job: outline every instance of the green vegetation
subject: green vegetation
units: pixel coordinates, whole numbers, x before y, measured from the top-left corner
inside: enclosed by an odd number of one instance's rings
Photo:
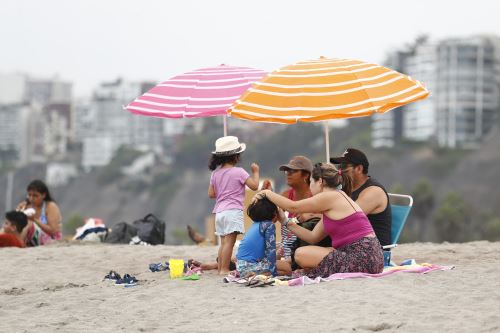
[[[154,214],[161,216],[164,214],[165,209],[171,201],[175,196],[178,185],[178,179],[179,175],[175,174],[171,171],[166,171],[161,173],[154,176],[151,186],[150,192],[152,197],[154,201]]]
[[[70,216],[64,224],[63,222],[63,233],[66,235],[74,235],[76,231],[77,228],[83,226],[84,224],[84,220],[82,216],[78,214],[74,213],[70,215]]]
[[[474,239],[471,227],[472,217],[471,219],[472,212],[471,208],[460,195],[454,192],[450,192],[445,198],[438,208],[434,217],[434,221],[437,234],[440,240],[444,240],[452,242],[458,242],[469,241]]]
[[[135,159],[141,155],[141,152],[129,148],[125,146],[121,146],[117,151],[109,164],[101,169],[98,176],[98,182],[101,184],[109,184],[115,182],[123,176],[121,169],[123,167],[131,164]]]
[[[185,227],[183,227],[179,226],[172,231],[172,235],[174,240],[174,244],[172,245],[180,245],[191,244],[193,243],[190,239],[187,232]]]
[[[494,241],[500,241],[500,217],[493,217],[485,223],[482,232],[482,238],[487,240]]]

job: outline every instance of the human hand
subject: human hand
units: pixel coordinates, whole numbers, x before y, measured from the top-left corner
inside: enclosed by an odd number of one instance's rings
[[[24,202],[19,203],[16,208],[16,211],[24,211],[27,207],[28,203],[26,201],[22,201]]]
[[[284,223],[285,219],[287,218],[285,214],[284,210],[278,207],[278,219],[281,224]]]
[[[252,163],[251,166],[251,170],[253,174],[258,173],[260,169],[259,165],[255,163]]]
[[[269,179],[265,179],[267,180],[264,180],[262,185],[261,190],[265,190],[267,189],[272,191],[273,190],[271,182]]]
[[[253,196],[253,197],[251,201],[253,203],[257,201],[266,197],[266,192],[270,190],[262,190],[258,192]]]

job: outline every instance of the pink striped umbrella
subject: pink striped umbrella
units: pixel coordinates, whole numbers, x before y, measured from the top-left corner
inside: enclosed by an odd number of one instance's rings
[[[222,64],[216,67],[199,69],[179,75],[157,85],[136,99],[125,107],[130,112],[146,116],[168,118],[188,118],[227,115],[226,110],[255,82],[264,77],[267,73],[261,70],[245,67],[230,66]],[[227,135],[226,116],[224,122],[224,135]]]

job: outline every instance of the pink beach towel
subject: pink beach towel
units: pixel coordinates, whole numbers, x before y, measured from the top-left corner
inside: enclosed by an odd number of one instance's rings
[[[427,273],[438,270],[451,270],[456,266],[443,266],[425,263],[421,264],[398,266],[386,267],[382,273],[375,274],[363,273],[337,273],[333,274],[326,278],[317,277],[313,279],[306,276],[302,276],[292,280],[288,281],[288,286],[301,286],[320,283],[321,282],[326,282],[335,280],[339,280],[355,278],[379,278],[394,274],[398,272],[426,274]]]

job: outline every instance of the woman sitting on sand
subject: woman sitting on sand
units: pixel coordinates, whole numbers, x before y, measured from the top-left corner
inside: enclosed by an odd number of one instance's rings
[[[366,216],[358,205],[349,198],[352,188],[352,181],[348,174],[336,169],[334,165],[325,163],[319,163],[314,166],[310,187],[313,197],[304,200],[294,201],[268,190],[263,190],[256,194],[256,199],[266,197],[279,207],[294,214],[307,213],[323,213],[323,218],[312,231],[305,229],[286,219],[279,220],[301,239],[311,244],[315,244],[323,239],[328,235],[332,240],[332,247],[328,248],[312,245],[300,247],[295,253],[295,259],[309,277],[327,277],[334,273],[351,272],[380,273],[383,269],[383,256],[380,244]]]
[[[53,199],[45,183],[40,180],[34,180],[27,186],[27,198],[17,206],[17,210],[24,211],[29,208],[33,208],[36,212],[32,215],[28,216],[29,221],[28,225],[23,232],[23,236],[25,237],[27,246],[35,246],[47,244],[53,241],[62,239],[61,225],[62,217],[58,206]]]

